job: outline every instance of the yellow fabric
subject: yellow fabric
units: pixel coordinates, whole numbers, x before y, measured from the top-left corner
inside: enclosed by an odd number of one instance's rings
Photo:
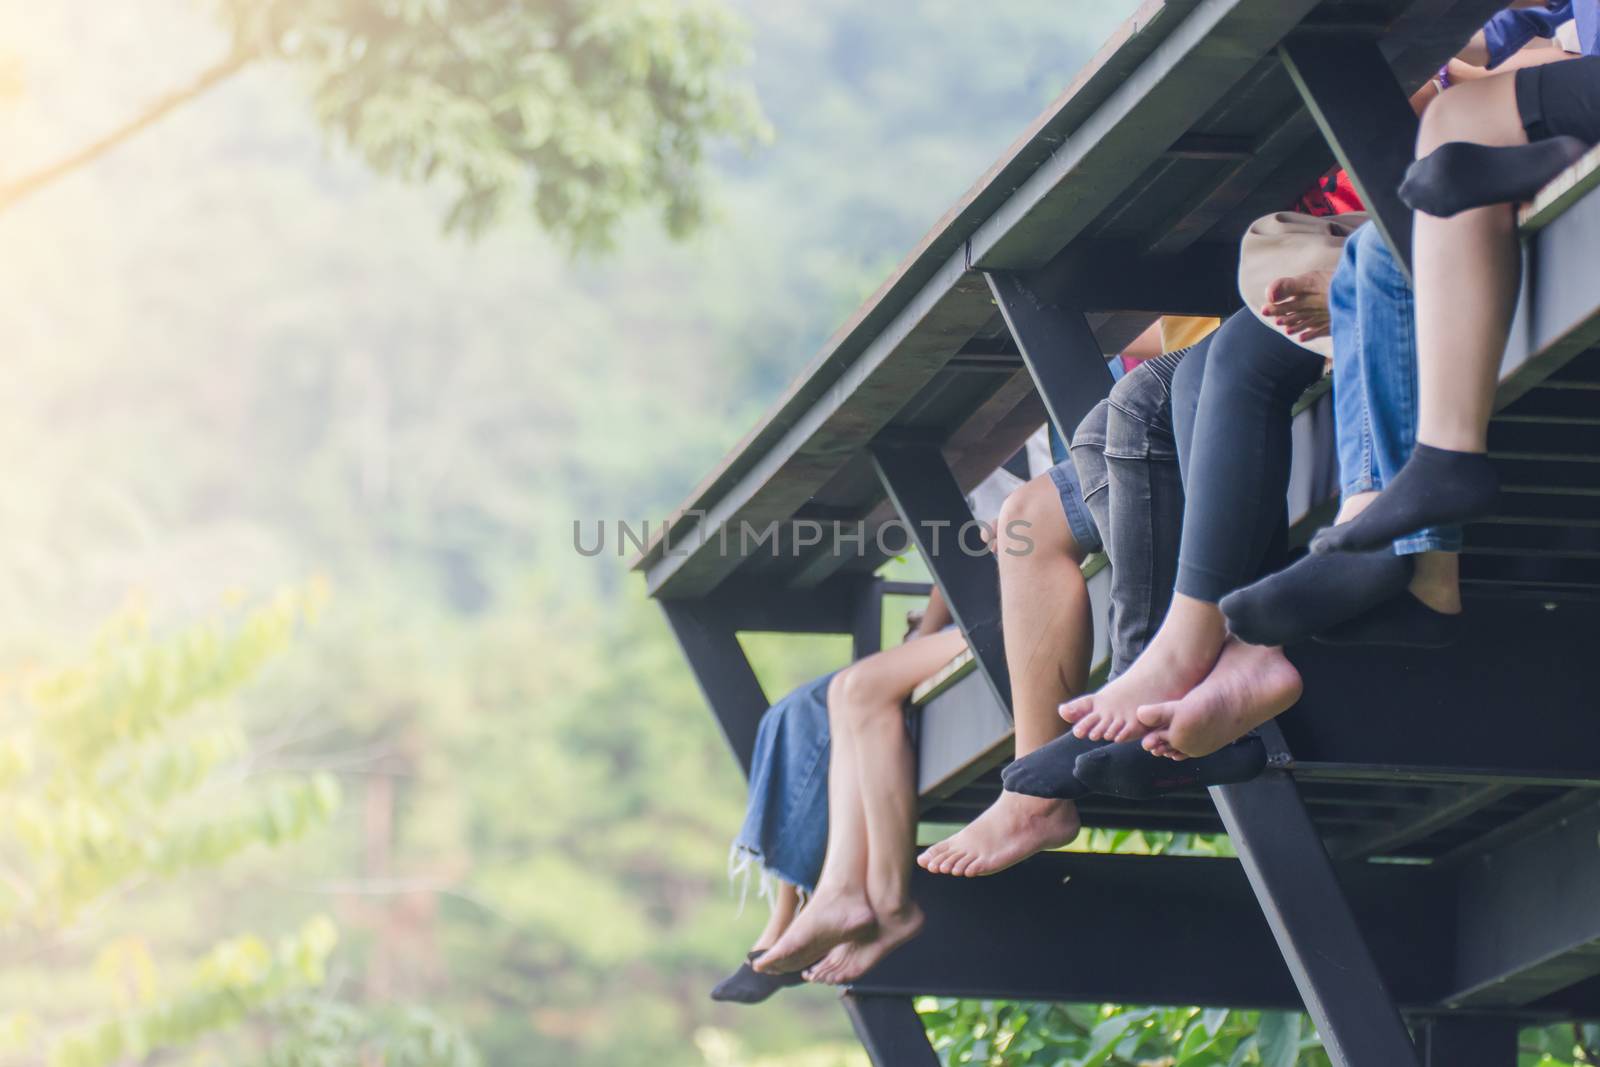
[[[1180,316],[1166,315],[1160,319],[1160,330],[1163,354],[1193,345],[1221,326],[1221,319],[1214,317]]]

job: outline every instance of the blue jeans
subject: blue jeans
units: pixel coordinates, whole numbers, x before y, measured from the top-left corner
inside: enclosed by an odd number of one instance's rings
[[[1329,299],[1332,337],[1336,354],[1332,374],[1342,496],[1383,489],[1409,458],[1414,446],[1417,420],[1417,360],[1413,292],[1377,228],[1368,221],[1348,239],[1330,286]],[[1395,542],[1395,551],[1402,555],[1434,551],[1458,552],[1462,545],[1462,530],[1454,526],[1426,529]]]
[[[750,770],[746,819],[734,844],[734,864],[736,869],[753,862],[767,873],[806,892],[813,890],[824,860],[828,826],[828,774],[830,742],[827,695],[833,672],[798,687],[770,707],[759,724]]]

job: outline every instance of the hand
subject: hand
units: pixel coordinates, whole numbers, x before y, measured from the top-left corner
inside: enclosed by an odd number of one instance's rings
[[[902,642],[908,641],[918,636],[925,614],[924,609],[915,608],[906,611],[906,621],[907,629]]]
[[[1314,340],[1331,335],[1331,324],[1328,303],[1328,291],[1332,275],[1331,271],[1312,271],[1301,275],[1280,278],[1269,284],[1266,293],[1266,302],[1260,313],[1272,321],[1290,338],[1300,342]]]

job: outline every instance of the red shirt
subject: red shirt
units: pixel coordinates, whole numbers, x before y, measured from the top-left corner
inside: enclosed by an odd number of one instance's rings
[[[1317,185],[1306,191],[1293,207],[1295,211],[1319,217],[1364,211],[1365,207],[1344,169],[1338,169],[1322,177]]]

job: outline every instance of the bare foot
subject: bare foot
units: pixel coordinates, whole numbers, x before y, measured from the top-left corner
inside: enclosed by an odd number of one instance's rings
[[[821,892],[805,906],[777,942],[753,963],[754,970],[767,974],[780,974],[801,971],[815,963],[837,945],[869,936],[875,930],[876,917],[863,894],[851,895]]]
[[[1070,801],[1052,800],[1005,791],[984,813],[953,836],[932,846],[917,858],[918,865],[931,873],[973,877],[997,873],[1043,850],[1061,847],[1070,843],[1078,834],[1081,825],[1075,807]]]
[[[1183,698],[1139,708],[1138,717],[1151,731],[1144,740],[1144,748],[1158,754],[1198,757],[1211,754],[1291,707],[1299,698],[1303,688],[1300,674],[1277,647],[1249,645],[1230,637],[1214,669],[1205,680]]]
[[[1149,729],[1136,715],[1141,706],[1175,700],[1183,696],[1204,679],[1216,661],[1214,657],[1189,658],[1167,654],[1158,641],[1150,645],[1126,673],[1098,690],[1061,706],[1060,715],[1073,726],[1073,734],[1082,739],[1122,742],[1135,740],[1145,735]]]
[[[1327,336],[1330,331],[1330,318],[1328,306],[1328,293],[1333,272],[1324,270],[1280,278],[1268,285],[1265,305],[1262,309],[1263,315],[1274,320],[1280,329],[1293,339],[1307,341]]]
[[[898,912],[878,916],[877,933],[869,938],[847,942],[836,946],[822,960],[804,973],[807,981],[821,984],[844,985],[856,981],[896,948],[914,938],[921,930],[925,920],[921,909],[913,903]]]

